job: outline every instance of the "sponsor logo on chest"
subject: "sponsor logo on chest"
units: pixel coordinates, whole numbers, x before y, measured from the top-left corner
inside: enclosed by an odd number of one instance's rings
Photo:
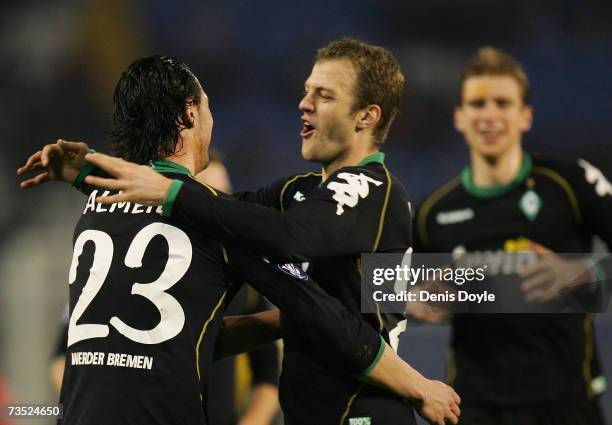
[[[446,225],[458,223],[463,222],[470,220],[474,218],[474,211],[470,208],[458,209],[460,210],[447,211],[441,212],[436,215],[436,222],[441,225]]]
[[[372,423],[371,417],[352,417],[354,418],[349,418],[349,425],[371,425]]]

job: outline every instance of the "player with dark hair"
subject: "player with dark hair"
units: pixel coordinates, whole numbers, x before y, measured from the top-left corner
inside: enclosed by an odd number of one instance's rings
[[[513,252],[531,251],[544,254],[541,259],[523,270],[511,265],[503,268],[503,282],[521,289],[529,303],[552,300],[569,287],[589,287],[596,292],[602,291],[612,271],[609,259],[595,265],[582,259],[563,258],[552,253],[590,253],[593,235],[599,236],[612,247],[612,187],[599,170],[582,159],[573,164],[540,158],[524,151],[521,142],[523,134],[531,128],[533,111],[529,103],[529,82],[520,64],[504,52],[486,46],[472,59],[461,78],[460,101],[454,116],[455,127],[464,137],[469,147],[471,162],[460,175],[427,197],[416,211],[415,250],[423,252],[475,252],[501,259],[510,258]],[[605,378],[591,375],[598,368],[591,314],[539,315],[456,315],[452,319],[450,381],[463,398],[461,424],[603,424],[601,413],[594,398],[605,386]]]
[[[216,360],[210,375],[210,389],[207,404],[208,420],[215,425],[235,425],[239,419],[245,423],[270,424],[279,410],[278,393],[279,357],[277,344],[267,344],[254,350],[239,356]],[[239,315],[252,314],[271,309],[270,304],[257,292],[247,285],[243,285],[226,308],[225,315]],[[58,395],[60,392],[64,371],[68,338],[68,306],[66,308],[61,321],[59,333],[50,366],[51,382]],[[195,175],[199,180],[225,192],[231,192],[231,184],[227,170],[218,151],[210,149],[209,155],[210,161],[206,169]]]
[[[164,205],[164,214],[201,229],[216,237],[270,255],[276,260],[309,262],[308,271],[323,288],[356,315],[361,315],[360,294],[361,252],[403,253],[410,247],[411,231],[409,204],[405,189],[384,165],[384,155],[379,150],[398,111],[404,80],[399,64],[388,50],[351,39],[343,39],[331,43],[318,51],[313,69],[304,86],[304,96],[299,105],[302,116],[302,157],[322,165],[322,172],[293,175],[255,192],[234,194],[241,202],[227,198],[213,197],[125,161],[103,155],[90,155],[88,159],[114,176],[117,180],[88,176],[85,181],[97,186],[119,189],[121,193],[96,200],[102,203],[135,201],[150,205]],[[414,421],[412,407],[399,398],[340,373],[330,370],[291,339],[285,339],[285,365],[281,377],[281,404],[289,423],[366,423],[387,424],[410,423]],[[394,348],[405,325],[402,315],[381,313],[378,305],[371,305],[376,314],[361,314],[379,333]],[[451,399],[446,399],[449,407],[445,417],[453,423],[460,411]],[[446,391],[437,382],[423,391]],[[436,421],[421,411],[427,419]]]
[[[221,313],[237,287],[229,282],[246,280],[282,310],[284,345],[300,351],[294,355],[308,357],[318,373],[357,374],[415,401],[432,423],[443,424],[446,417],[456,422],[458,396],[444,384],[427,380],[396,356],[373,328],[335,298],[328,295],[295,264],[280,264],[252,255],[227,243],[205,238],[208,229],[172,219],[172,200],[157,208],[130,202],[117,202],[107,206],[97,201],[98,195],[113,197],[117,192],[92,190],[75,232],[74,256],[70,272],[70,311],[67,364],[61,396],[65,411],[64,423],[206,423],[199,400],[207,401],[207,380],[217,339],[217,353],[232,355],[279,336],[278,316],[267,312],[251,317],[226,319],[222,329]],[[151,166],[134,166],[172,177],[172,198],[191,187],[196,197],[205,192],[219,199],[228,197],[192,177],[207,164],[212,121],[207,98],[198,82],[198,96],[193,91],[195,76],[182,64],[167,57],[153,56],[135,61],[122,76],[115,94],[113,149],[142,164],[151,161]],[[60,141],[32,155],[18,173],[41,171],[38,175],[22,182],[21,187],[32,187],[49,180],[64,180],[82,188],[84,177],[92,170],[84,166],[87,145]],[[173,134],[168,127],[173,125],[180,129],[172,151],[166,149]],[[303,423],[304,419],[299,417],[289,422]],[[299,405],[300,409],[313,410],[311,406]],[[285,357],[286,369],[292,361]],[[174,119],[159,118],[160,113]]]

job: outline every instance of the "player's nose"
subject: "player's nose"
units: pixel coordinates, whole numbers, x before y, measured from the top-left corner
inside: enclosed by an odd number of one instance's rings
[[[485,103],[483,109],[482,107],[482,112],[484,116],[489,117],[493,117],[500,113],[500,109],[496,102],[492,99],[488,99]]]
[[[302,112],[310,112],[314,111],[314,103],[312,100],[312,96],[309,94],[305,94],[302,98],[298,105],[298,109]]]

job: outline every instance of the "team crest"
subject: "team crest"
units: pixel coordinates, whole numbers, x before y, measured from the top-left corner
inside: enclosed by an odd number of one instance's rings
[[[362,173],[358,175],[344,172],[338,174],[338,178],[346,181],[346,183],[336,182],[332,182],[327,185],[328,189],[334,192],[333,198],[337,203],[337,209],[336,214],[341,216],[344,212],[344,206],[355,207],[360,199],[365,198],[369,195],[369,182],[379,187],[383,183],[367,176]]]
[[[534,221],[539,213],[542,207],[543,203],[539,195],[533,190],[528,190],[522,197],[519,202],[519,207],[528,219],[530,221]]]

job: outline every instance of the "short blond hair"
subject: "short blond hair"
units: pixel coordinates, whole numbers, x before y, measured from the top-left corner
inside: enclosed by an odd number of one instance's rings
[[[517,61],[510,55],[500,49],[489,46],[485,46],[480,48],[477,53],[470,61],[466,67],[461,77],[460,84],[459,100],[462,101],[463,91],[465,83],[469,78],[479,76],[509,76],[515,79],[519,86],[522,100],[524,104],[528,104],[530,92],[530,83],[521,63]]]
[[[373,133],[375,143],[380,144],[384,142],[393,121],[398,112],[404,87],[405,79],[399,64],[390,51],[382,47],[368,44],[349,38],[345,38],[332,42],[318,50],[315,60],[316,62],[336,59],[345,59],[350,61],[353,65],[357,74],[354,110],[360,109],[372,104],[380,106],[382,112],[380,120]]]

